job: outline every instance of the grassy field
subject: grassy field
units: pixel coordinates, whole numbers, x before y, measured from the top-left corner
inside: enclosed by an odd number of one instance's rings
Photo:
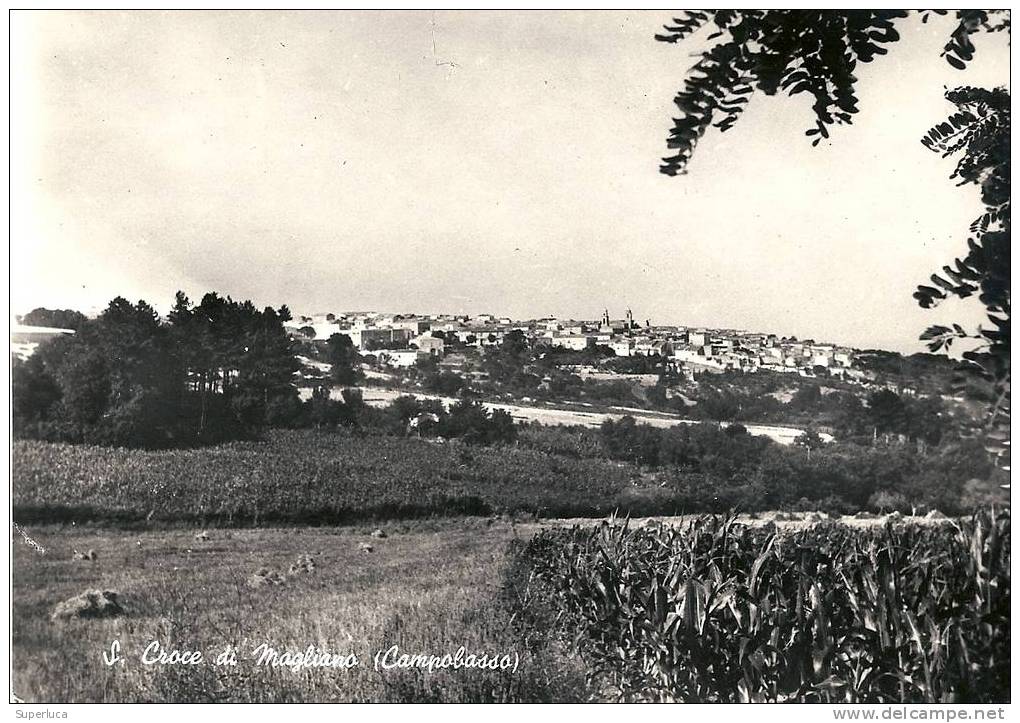
[[[388,526],[385,540],[370,537],[371,528],[208,530],[209,540],[195,540],[194,531],[141,532],[49,526],[24,529],[46,551],[43,555],[13,533],[13,691],[27,702],[228,701],[234,702],[355,701],[567,701],[584,697],[584,676],[577,660],[558,647],[546,632],[515,620],[513,586],[509,584],[507,552],[518,531],[509,523],[472,519],[405,523]],[[463,645],[468,652],[519,655],[518,672],[478,670],[374,670],[373,655],[393,644],[408,653],[451,654]],[[309,644],[332,653],[357,654],[358,668],[300,670],[256,664],[251,651],[265,641],[278,650],[304,651]],[[59,601],[90,589],[117,590],[128,614],[112,619],[50,621],[50,612]],[[210,660],[228,644],[240,650],[237,667],[143,665],[139,659],[145,647],[153,640],[184,650],[202,650]],[[262,566],[285,572],[299,556],[308,554],[315,563],[315,571],[287,577],[285,584],[251,589],[246,580]],[[124,661],[109,668],[101,659],[116,638]],[[74,550],[95,550],[96,561],[72,560]],[[361,550],[361,543],[372,544],[372,553]]]

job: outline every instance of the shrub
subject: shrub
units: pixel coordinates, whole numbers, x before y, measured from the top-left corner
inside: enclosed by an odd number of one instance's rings
[[[462,439],[466,442],[474,444],[491,444],[499,442],[512,442],[516,440],[516,429],[510,414],[502,410],[487,411],[479,401],[461,400],[451,405],[447,416],[440,420],[439,433],[443,436]]]
[[[465,388],[465,383],[463,378],[454,372],[443,371],[441,372],[428,374],[425,379],[425,388],[430,391],[447,396],[455,396]]]

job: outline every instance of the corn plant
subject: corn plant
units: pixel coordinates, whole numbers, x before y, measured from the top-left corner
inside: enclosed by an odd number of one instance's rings
[[[859,529],[829,522],[789,534],[738,524],[733,517],[701,517],[682,527],[655,525],[634,529],[627,523],[608,522],[594,528],[543,532],[522,553],[555,595],[566,630],[589,667],[591,690],[623,700],[706,702],[837,702],[841,703],[1003,701],[1009,696],[1009,517],[982,514],[966,522]]]

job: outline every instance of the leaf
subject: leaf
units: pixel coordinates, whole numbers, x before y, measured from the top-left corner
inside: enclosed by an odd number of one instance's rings
[[[953,67],[959,70],[963,70],[966,68],[966,64],[961,60],[952,55],[953,54],[948,54],[945,56],[948,63]]]

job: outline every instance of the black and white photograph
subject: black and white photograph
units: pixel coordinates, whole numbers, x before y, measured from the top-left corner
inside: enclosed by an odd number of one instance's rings
[[[9,668],[11,718],[132,718],[128,704],[683,703],[695,722],[732,712],[771,719],[1008,720],[1011,700],[1010,309],[1010,9],[377,9],[13,9],[9,11]],[[777,713],[777,702],[822,705]],[[213,719],[202,705],[173,713]]]

